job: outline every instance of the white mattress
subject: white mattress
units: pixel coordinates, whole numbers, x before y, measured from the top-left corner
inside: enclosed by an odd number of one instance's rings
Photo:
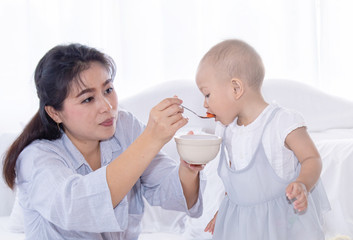
[[[9,216],[4,216],[6,217],[0,217],[0,239],[3,240],[24,240],[25,238],[24,234],[22,233],[13,233],[8,231],[7,228],[9,220]],[[140,235],[139,240],[191,240],[191,239],[183,237],[184,236],[176,234],[168,233],[144,233]],[[196,239],[199,240],[205,240],[203,239]]]
[[[353,179],[352,171],[353,167],[353,129],[331,129],[320,132],[312,132],[310,134],[318,149],[322,158],[323,166],[321,177],[327,193],[331,206],[332,210],[326,214],[326,234],[327,238],[331,238],[337,235],[345,235],[351,237],[353,240],[353,208],[351,203],[353,203],[353,189],[351,186]]]
[[[319,143],[323,141],[342,140],[344,140],[349,139],[353,141],[353,129],[329,129],[329,130],[317,132],[308,132],[315,143]]]
[[[9,232],[8,228],[7,230],[9,220],[9,216],[4,217],[3,215],[1,218],[0,216],[0,239],[3,240],[24,240],[25,238],[24,234],[20,233],[15,233]]]
[[[139,240],[197,240],[195,239],[186,238],[181,235],[177,234],[165,233],[144,233],[139,236]],[[205,240],[203,239],[197,239],[198,240]]]

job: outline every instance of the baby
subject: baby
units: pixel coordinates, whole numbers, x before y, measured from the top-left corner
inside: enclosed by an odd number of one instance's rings
[[[325,191],[319,179],[322,165],[320,156],[306,129],[304,121],[300,114],[275,104],[270,104],[265,101],[261,93],[261,88],[264,77],[264,67],[261,59],[257,52],[251,46],[244,42],[236,39],[232,39],[221,42],[210,49],[200,61],[196,77],[196,83],[205,98],[204,105],[208,112],[215,115],[215,119],[223,125],[223,141],[218,169],[218,173],[224,183],[226,194],[218,212],[208,225],[205,230],[213,233],[213,239],[272,240],[304,239],[312,240],[325,239],[322,227],[322,213],[330,208]]]

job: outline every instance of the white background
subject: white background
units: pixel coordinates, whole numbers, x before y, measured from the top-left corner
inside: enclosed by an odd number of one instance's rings
[[[286,78],[306,83],[330,94],[353,100],[351,70],[353,51],[353,1],[347,0],[188,0],[0,0],[0,27],[1,31],[0,46],[0,83],[0,110],[1,114],[0,133],[9,132],[19,132],[37,110],[38,103],[33,82],[34,69],[40,58],[51,48],[58,44],[77,42],[95,47],[113,57],[118,67],[115,85],[120,99],[129,96],[161,82],[179,79],[188,79],[193,82],[198,62],[205,52],[215,44],[227,38],[239,38],[251,44],[262,56],[266,69],[266,78]]]

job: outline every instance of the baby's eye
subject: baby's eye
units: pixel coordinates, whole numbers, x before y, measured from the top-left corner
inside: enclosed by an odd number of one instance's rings
[[[86,99],[81,102],[83,103],[88,103],[92,101],[93,99],[93,97],[88,97],[90,98],[86,98]]]
[[[113,88],[111,87],[109,88],[104,92],[108,94],[112,92],[113,90]]]

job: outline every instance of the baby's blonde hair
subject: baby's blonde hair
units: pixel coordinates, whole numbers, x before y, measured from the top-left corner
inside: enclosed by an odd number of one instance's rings
[[[201,60],[200,64],[205,63],[212,64],[216,71],[221,74],[226,74],[226,78],[237,78],[247,82],[248,85],[257,89],[260,89],[263,81],[265,72],[263,63],[261,58],[254,48],[248,44],[243,41],[236,39],[230,39],[221,42],[211,48],[204,56]]]

